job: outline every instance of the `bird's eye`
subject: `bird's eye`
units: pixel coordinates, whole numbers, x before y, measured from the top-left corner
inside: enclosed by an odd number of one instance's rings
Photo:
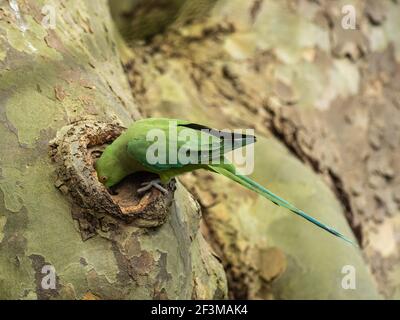
[[[106,182],[108,178],[109,177],[103,176],[100,177],[101,182]]]

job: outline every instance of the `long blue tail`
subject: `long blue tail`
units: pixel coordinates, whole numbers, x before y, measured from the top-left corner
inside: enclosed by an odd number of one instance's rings
[[[209,165],[208,169],[223,175],[234,181],[263,196],[277,205],[286,208],[317,226],[357,247],[359,246],[336,230],[326,225],[307,214],[301,210],[297,208],[285,200],[266,189],[266,188],[247,177],[242,175],[235,174],[235,168],[233,165],[229,165],[217,166]]]

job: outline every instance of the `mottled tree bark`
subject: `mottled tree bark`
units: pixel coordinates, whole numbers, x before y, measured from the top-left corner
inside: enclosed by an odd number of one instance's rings
[[[118,36],[114,29],[106,1],[0,1],[0,244],[0,299],[95,299],[208,298],[223,298],[226,294],[225,274],[199,231],[201,212],[198,205],[179,182],[166,223],[156,228],[141,228],[117,219],[98,219],[97,211],[86,217],[76,217],[73,204],[56,182],[55,165],[49,157],[49,142],[63,126],[87,120],[118,123],[127,126],[140,116],[121,65],[117,45]],[[46,29],[42,24],[43,15],[41,11],[46,4],[56,11],[55,29]],[[56,281],[54,289],[42,285],[43,278],[48,274],[44,265],[51,265],[55,268]],[[90,229],[89,237],[82,231]]]

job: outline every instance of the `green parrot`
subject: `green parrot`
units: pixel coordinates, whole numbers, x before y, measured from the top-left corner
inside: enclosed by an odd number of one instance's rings
[[[199,169],[203,169],[220,174],[259,194],[276,204],[289,210],[330,233],[354,245],[352,241],[334,229],[322,223],[260,185],[246,176],[238,173],[236,167],[226,159],[225,154],[228,152],[255,142],[255,136],[221,131],[187,121],[174,119],[160,118],[150,118],[136,121],[110,145],[106,147],[100,158],[96,162],[95,166],[99,181],[109,188],[113,187],[125,177],[136,172],[145,171],[157,174],[159,178],[152,181],[143,183],[143,187],[137,190],[140,194],[154,187],[163,192],[168,192],[162,185],[169,182],[173,178],[181,174]]]

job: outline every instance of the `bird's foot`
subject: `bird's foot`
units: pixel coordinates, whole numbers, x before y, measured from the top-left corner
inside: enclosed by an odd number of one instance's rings
[[[168,193],[168,190],[163,187],[160,183],[161,183],[161,180],[159,179],[155,179],[148,182],[145,182],[141,183],[141,186],[143,186],[136,191],[139,193],[143,193],[149,190],[153,187],[154,187],[163,193],[166,194]]]

